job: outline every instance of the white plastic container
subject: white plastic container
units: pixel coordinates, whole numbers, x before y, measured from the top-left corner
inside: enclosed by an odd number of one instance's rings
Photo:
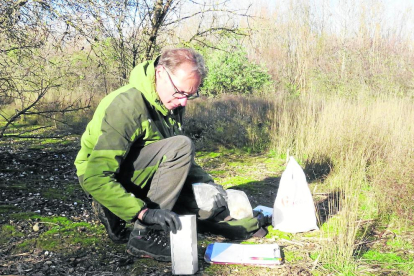
[[[171,250],[172,266],[172,273],[175,275],[192,275],[198,271],[198,259],[197,240],[196,217],[195,215],[185,215],[183,216],[179,216],[182,225],[182,229],[178,231],[175,235],[170,231]]]

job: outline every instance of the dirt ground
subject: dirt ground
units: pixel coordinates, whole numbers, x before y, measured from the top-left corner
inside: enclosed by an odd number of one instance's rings
[[[76,138],[62,145],[63,143],[35,146],[23,143],[15,144],[11,141],[2,144],[0,150],[0,223],[1,227],[0,250],[0,275],[171,275],[171,263],[162,263],[149,259],[137,259],[125,253],[125,246],[112,243],[107,237],[103,227],[92,212],[89,202],[77,182],[73,161],[78,150],[78,142]],[[294,262],[287,262],[274,268],[264,268],[237,266],[210,265],[203,260],[206,246],[210,243],[225,240],[219,236],[198,234],[199,271],[195,275],[312,275],[311,270],[315,268],[313,262],[309,257],[309,251],[315,249],[315,244],[311,242],[297,242],[290,240],[280,240],[276,241],[282,248],[282,252],[295,251],[302,256]],[[262,182],[253,189],[246,186],[244,190],[249,196],[252,206],[261,205],[272,206],[278,184],[279,178],[269,174],[268,177],[261,175]],[[258,243],[272,243],[274,239],[253,238],[248,241]],[[209,170],[220,169],[221,164],[205,163]],[[260,173],[260,166],[251,169]]]

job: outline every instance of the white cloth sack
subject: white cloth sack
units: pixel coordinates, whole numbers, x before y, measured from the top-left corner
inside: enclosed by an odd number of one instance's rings
[[[211,211],[213,207],[214,203],[214,196],[220,192],[212,185],[204,183],[193,183],[192,186],[196,201],[199,209],[206,211]]]
[[[246,218],[253,218],[253,211],[249,200],[245,192],[238,190],[228,189],[226,190],[228,198],[227,202],[231,217],[238,220]]]
[[[295,159],[291,156],[285,170],[282,175],[279,186],[278,192],[274,203],[272,223],[274,228],[284,232],[294,233],[301,232],[305,232],[318,229],[316,219],[315,209],[312,196],[306,180],[306,177],[302,169]]]

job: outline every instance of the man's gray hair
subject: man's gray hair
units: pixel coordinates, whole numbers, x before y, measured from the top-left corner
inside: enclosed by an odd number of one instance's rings
[[[159,65],[163,66],[169,70],[173,73],[181,64],[188,63],[193,65],[193,71],[196,71],[203,81],[207,73],[203,56],[194,50],[190,48],[178,48],[176,49],[167,49],[163,51],[159,59],[158,64]]]

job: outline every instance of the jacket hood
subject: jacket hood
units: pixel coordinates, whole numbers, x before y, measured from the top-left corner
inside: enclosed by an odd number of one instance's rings
[[[168,114],[168,110],[161,101],[155,88],[155,64],[158,58],[150,61],[146,61],[137,65],[132,71],[129,80],[130,84],[141,92],[149,103],[154,106],[157,110],[163,114],[164,116]]]

